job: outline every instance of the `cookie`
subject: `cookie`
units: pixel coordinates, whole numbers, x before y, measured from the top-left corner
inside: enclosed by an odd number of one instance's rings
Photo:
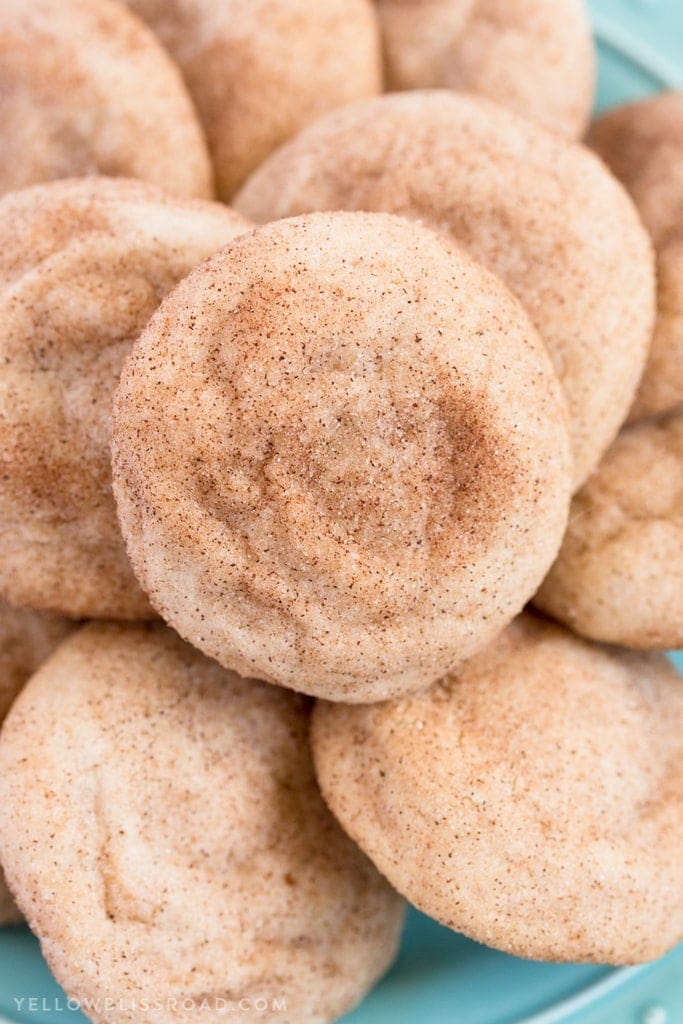
[[[130,618],[150,617],[153,612],[133,576],[119,532],[111,490],[108,436],[110,408],[121,365],[128,350],[166,292],[195,265],[248,227],[243,219],[221,205],[169,197],[147,184],[120,179],[86,179],[52,183],[10,194],[0,199],[0,474],[0,594],[14,603],[77,617]]]
[[[10,712],[0,743],[0,847],[8,878],[57,980],[97,1024],[154,1024],[158,1021],[209,1024],[237,1012],[240,1020],[324,1024],[349,1010],[384,971],[395,954],[403,917],[403,902],[346,837],[326,809],[316,785],[308,742],[309,706],[305,698],[232,674],[194,651],[163,627],[92,624],[70,638],[32,679]]]
[[[226,202],[254,168],[274,149],[308,123],[331,110],[380,92],[382,78],[381,51],[376,12],[368,0],[217,0],[128,0],[128,5],[153,28],[180,66],[206,131],[214,163],[219,194]]]
[[[640,649],[683,648],[683,411],[655,421],[645,421],[624,429],[596,472],[572,502],[569,527],[559,555],[534,602],[542,609],[586,637]]]
[[[658,266],[658,299],[657,320],[649,360],[630,414],[631,421],[683,407],[683,93],[664,94],[610,111],[595,123],[589,136],[589,142],[628,188],[654,240]]]
[[[186,197],[209,197],[213,190],[212,173],[204,135],[179,72],[150,30],[121,5],[110,0],[3,0],[0,10],[0,121],[2,125],[2,146],[0,150],[0,193],[59,178],[100,174],[140,178]]]
[[[652,248],[631,201],[598,159],[586,149],[567,142],[483,99],[442,91],[387,96],[348,108],[320,121],[272,156],[252,177],[236,199],[236,208],[260,222],[314,210],[335,209],[380,210],[402,215],[437,228],[465,246],[472,255],[502,277],[524,305],[546,343],[565,390],[571,414],[576,487],[585,480],[615,436],[630,407],[645,361],[654,322],[654,269]]]
[[[595,88],[595,56],[588,13],[583,0],[377,0],[385,52],[388,87],[392,90],[434,88],[440,87],[468,91],[486,96],[570,138],[580,138],[588,124]]]
[[[74,627],[73,623],[64,618],[12,606],[0,600],[0,724],[4,719],[15,698],[29,677]]]
[[[28,678],[48,656],[54,648],[68,633],[72,627],[68,620],[27,610],[14,608],[0,600],[0,726],[12,703]],[[22,918],[7,888],[0,865],[0,926],[18,923]]]
[[[339,821],[395,887],[423,912],[481,942],[524,958],[618,964],[636,963],[656,957],[683,938],[683,863],[679,854],[683,838],[683,682],[663,655],[630,653],[590,644],[542,620],[522,616],[483,653],[420,696],[364,707],[319,704],[311,727],[314,759],[323,795]]]
[[[523,311],[498,280],[437,234],[395,216],[338,213],[313,215],[263,227],[235,242],[179,285],[154,316],[125,366],[115,405],[112,432],[115,495],[131,561],[156,610],[190,642],[231,669],[318,696],[350,701],[378,700],[427,685],[449,666],[477,650],[520,610],[551,563],[564,530],[571,471],[563,400],[547,354]]]

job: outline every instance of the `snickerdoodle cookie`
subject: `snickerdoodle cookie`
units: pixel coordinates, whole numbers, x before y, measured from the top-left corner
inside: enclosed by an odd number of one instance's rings
[[[604,159],[629,190],[654,240],[658,265],[658,315],[650,357],[631,412],[632,420],[672,410],[683,405],[683,93],[668,93],[610,111],[595,123],[589,136],[589,143]]]
[[[306,130],[262,165],[236,199],[236,207],[259,222],[314,210],[334,209],[381,210],[419,220],[448,234],[499,275],[523,303],[547,345],[568,399],[572,423],[576,486],[580,485],[599,461],[626,416],[644,366],[654,321],[654,262],[650,242],[625,191],[592,153],[578,145],[569,143],[488,101],[444,91],[391,95],[353,106],[328,117]]]
[[[51,183],[10,194],[0,199],[0,573],[0,593],[14,603],[79,617],[134,618],[153,614],[131,571],[119,533],[111,490],[108,430],[110,409],[123,358],[164,295],[198,263],[249,226],[242,218],[218,204],[172,198],[145,184],[121,179],[89,178]]]
[[[0,723],[1,725],[12,703],[28,678],[48,656],[54,648],[68,633],[73,626],[68,620],[58,617],[15,608],[0,600]],[[6,886],[2,870],[0,865],[0,926],[17,923],[21,917]]]
[[[577,139],[583,133],[589,117],[595,86],[595,58],[589,19],[584,0],[378,0],[386,62],[388,84],[391,89],[413,89],[441,87],[472,91],[493,99],[561,134]]]
[[[537,605],[586,637],[636,648],[659,649],[683,647],[683,411],[652,421],[643,421],[624,429],[593,476],[572,501],[569,526],[559,556],[536,599]]]
[[[683,682],[663,655],[629,653],[591,644],[543,621],[522,616],[483,653],[421,695],[368,707],[319,704],[314,715],[312,734],[315,763],[323,794],[338,819],[395,887],[424,912],[479,941],[527,958],[629,964],[655,958],[683,937]]]
[[[207,147],[194,109],[179,72],[151,31],[122,5],[109,0],[2,0],[0,7],[0,121],[3,130],[0,151],[0,192],[59,178],[96,174],[141,178],[180,195],[204,197],[212,194],[212,175]]]
[[[523,310],[499,281],[439,234],[402,219],[380,214],[334,213],[311,215],[262,227],[232,244],[179,285],[159,309],[125,365],[115,405],[112,435],[115,493],[131,563],[156,608],[183,636],[229,668],[318,696],[354,702],[382,699],[423,686],[483,645],[519,611],[550,566],[564,530],[571,472],[564,402],[548,357]]]
[[[128,0],[128,5],[151,26],[180,65],[206,131],[214,163],[219,194],[227,200],[251,172],[274,149],[308,123],[335,108],[380,92],[382,76],[380,39],[376,13],[370,0],[161,0]]]
[[[308,741],[309,705],[304,698],[231,673],[187,646],[163,627],[93,624],[69,639],[31,680],[9,714],[0,744],[0,845],[8,879],[54,973],[69,994],[88,1006],[91,1020],[108,1024],[211,1024],[237,1010],[239,1019],[320,1024],[337,1018],[357,1002],[389,964],[397,947],[404,903],[339,828],[322,801],[314,777]]]

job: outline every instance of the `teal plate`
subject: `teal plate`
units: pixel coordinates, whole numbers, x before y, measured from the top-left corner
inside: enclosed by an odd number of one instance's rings
[[[400,954],[392,970],[362,1006],[344,1019],[344,1024],[503,1024],[655,1024],[683,1024],[683,945],[656,963],[633,969],[611,969],[587,966],[540,964],[517,959],[477,945],[411,910]],[[600,51],[599,109],[671,87],[683,88],[683,0],[593,0],[592,7]],[[50,974],[33,936],[25,928],[0,930],[0,1024],[85,1024],[85,1018],[71,1005]],[[683,653],[673,657],[683,671]]]

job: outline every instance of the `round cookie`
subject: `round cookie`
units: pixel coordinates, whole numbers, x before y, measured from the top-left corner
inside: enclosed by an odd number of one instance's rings
[[[570,138],[579,138],[587,126],[595,88],[595,57],[590,24],[584,0],[377,0],[382,29],[388,85],[391,90],[449,87],[481,94]]]
[[[655,958],[683,938],[683,862],[679,855],[683,837],[683,682],[663,655],[629,653],[589,644],[549,623],[522,616],[484,652],[419,696],[367,707],[319,704],[311,727],[314,759],[323,794],[334,814],[391,883],[422,911],[472,938],[518,956],[543,960],[627,964]]]
[[[10,194],[0,199],[0,416],[0,593],[13,603],[80,617],[127,618],[151,617],[152,610],[133,576],[120,535],[111,489],[108,435],[111,402],[124,356],[166,292],[193,267],[249,226],[242,218],[221,205],[173,198],[143,183],[119,179],[89,178],[52,183]]]
[[[0,600],[0,726],[12,703],[28,678],[48,656],[54,648],[68,633],[73,626],[68,620],[23,609],[17,609]],[[7,888],[0,864],[0,926],[18,923],[22,918]]]
[[[369,0],[201,0],[128,0],[128,5],[153,28],[181,68],[206,131],[214,163],[219,194],[226,202],[253,169],[274,149],[311,121],[335,108],[379,93],[382,81],[381,48],[376,14]]]
[[[231,673],[197,653],[164,628],[93,623],[68,640],[30,682],[10,712],[0,743],[0,844],[7,875],[54,974],[70,996],[82,1002],[95,1024],[212,1023],[237,1011],[240,1020],[324,1024],[350,1009],[387,968],[397,948],[404,904],[333,820],[317,790],[308,743],[309,704],[301,697]]]
[[[588,638],[643,649],[683,648],[683,410],[656,421],[644,421],[624,429],[596,472],[572,502],[569,526],[560,553],[534,602],[542,609]]]
[[[612,110],[599,119],[590,131],[589,142],[629,190],[654,240],[658,265],[658,316],[649,360],[630,415],[631,421],[683,407],[683,93],[668,93]]]
[[[236,207],[257,222],[323,209],[383,210],[421,221],[450,235],[506,282],[527,310],[548,347],[568,399],[572,423],[576,487],[585,480],[615,436],[628,411],[644,365],[654,322],[655,287],[652,247],[628,196],[595,156],[582,147],[567,142],[485,100],[444,91],[385,96],[333,114],[308,129],[264,163],[236,198]]]
[[[212,174],[207,148],[197,117],[178,70],[148,28],[121,5],[110,0],[4,0],[0,8],[0,121],[2,125],[2,146],[0,150],[0,193],[59,178],[97,174],[141,178],[183,196],[210,197],[213,191]]]
[[[353,702],[379,700],[427,685],[447,668],[480,648],[518,612],[550,566],[565,527],[571,473],[564,405],[548,356],[520,306],[497,280],[437,233],[388,215],[335,213],[313,215],[262,227],[232,244],[178,286],[151,321],[125,366],[115,404],[112,438],[115,495],[131,561],[156,610],[190,642],[231,669],[318,696]]]

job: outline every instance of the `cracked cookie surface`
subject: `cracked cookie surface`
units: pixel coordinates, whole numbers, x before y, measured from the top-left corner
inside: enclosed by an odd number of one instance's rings
[[[678,412],[654,421],[645,421],[626,427],[582,490],[573,498],[568,529],[557,559],[534,601],[538,607],[587,637],[635,648],[660,649],[683,647],[683,412]]]
[[[316,1024],[334,1020],[353,1006],[388,966],[396,950],[403,917],[403,902],[343,833],[323,803],[315,781],[308,742],[309,702],[300,696],[230,673],[190,648],[164,627],[92,624],[70,638],[30,681],[10,714],[0,742],[0,846],[12,887],[57,979],[71,996],[80,999],[95,1024],[211,1024],[232,1006],[244,1020],[268,1020]]]
[[[519,611],[549,567],[564,529],[570,478],[567,427],[561,391],[546,353],[524,312],[498,280],[437,234],[398,218],[373,214],[335,213],[298,218],[258,229],[227,248],[179,285],[159,309],[126,364],[116,399],[112,435],[115,490],[121,523],[135,570],[158,612],[194,645],[234,670],[332,700],[371,701],[423,686],[481,646]]]
[[[628,652],[591,644],[548,622],[522,615],[485,651],[421,695],[371,706],[356,707],[318,703],[311,728],[314,759],[323,795],[337,818],[393,885],[422,911],[469,937],[517,956],[546,960],[627,964],[656,958],[683,938],[683,863],[679,854],[683,837],[683,681],[663,655]]]

